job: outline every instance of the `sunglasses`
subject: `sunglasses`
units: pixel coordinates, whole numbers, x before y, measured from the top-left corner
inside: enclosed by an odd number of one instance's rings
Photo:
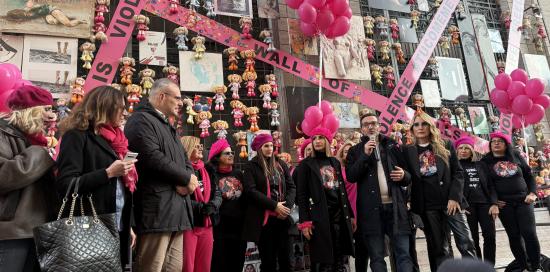
[[[234,156],[235,153],[233,151],[229,151],[227,152],[222,152],[222,155],[230,156]]]
[[[426,127],[431,125],[429,123],[424,121],[424,122],[413,123],[413,127],[419,127],[421,126]]]

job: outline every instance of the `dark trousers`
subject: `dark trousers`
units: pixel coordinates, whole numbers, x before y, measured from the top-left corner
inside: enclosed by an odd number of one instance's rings
[[[468,209],[469,214],[467,214],[467,218],[470,229],[476,250],[476,253],[479,259],[483,256],[483,260],[494,265],[495,264],[496,238],[495,222],[489,212],[490,204],[478,204],[472,203]],[[481,228],[484,242],[483,243],[483,254],[479,242],[479,230],[478,223]]]
[[[354,234],[355,246],[355,271],[358,272],[366,272],[368,268],[368,263],[369,259],[368,256],[368,252],[366,243],[366,239],[364,239],[364,237],[358,229]]]
[[[412,231],[412,233],[409,237],[409,252],[413,266],[413,272],[420,272],[420,268],[418,262],[417,254],[416,249],[416,234],[417,230],[415,227]]]
[[[289,243],[289,238],[288,234],[289,224],[288,220],[280,220],[274,217],[269,217],[267,224],[262,227],[258,248],[261,261],[260,270],[264,272],[276,272],[274,271],[285,272],[290,271],[290,259],[289,254],[290,250]]]
[[[475,248],[471,233],[468,225],[466,216],[464,212],[460,212],[455,214],[451,216],[445,215],[450,228],[454,235],[456,245],[463,258],[464,257],[476,258]],[[450,252],[450,256],[452,256],[452,252]]]
[[[342,243],[342,239],[345,234],[344,232],[346,228],[341,225],[346,223],[341,223],[337,219],[336,222],[331,222],[330,226],[332,246],[333,248],[333,257],[332,264],[325,263],[317,264],[318,268],[316,271],[323,272],[345,272],[346,270],[344,263],[345,256],[343,254],[341,245]]]
[[[440,264],[446,259],[450,257],[449,252],[449,245],[447,237],[449,233],[449,226],[447,216],[443,210],[426,210],[421,216],[424,226],[424,232],[426,239],[431,272],[436,272]]]
[[[247,245],[246,241],[241,241],[243,240],[224,237],[216,237],[214,240],[213,247],[211,268],[211,272],[242,271],[245,259],[245,254]]]
[[[500,211],[499,217],[504,227],[509,239],[509,244],[512,252],[516,260],[523,269],[527,268],[527,258],[531,264],[533,270],[540,267],[540,245],[537,237],[534,212],[534,208],[532,204],[530,205],[523,203],[510,203],[508,202]],[[524,244],[521,242],[523,237]]]
[[[0,271],[12,271],[23,272],[40,271],[39,268],[35,249],[35,245],[33,239],[18,239],[16,240],[4,240],[0,241]]]

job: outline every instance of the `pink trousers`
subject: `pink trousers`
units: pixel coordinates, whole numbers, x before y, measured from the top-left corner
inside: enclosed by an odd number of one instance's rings
[[[194,229],[185,231],[183,232],[184,238],[184,242],[183,249],[184,247],[183,272],[210,272],[213,246],[213,228],[211,227],[203,228],[205,227],[195,227]]]

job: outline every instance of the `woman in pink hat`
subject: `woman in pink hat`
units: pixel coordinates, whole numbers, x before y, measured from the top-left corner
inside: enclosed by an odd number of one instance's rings
[[[281,162],[273,154],[273,140],[270,134],[257,134],[252,143],[252,149],[258,153],[252,160],[247,163],[244,169],[244,190],[249,204],[246,210],[243,233],[245,240],[257,243],[261,261],[260,270],[263,272],[290,271],[289,245],[288,230],[290,226],[290,208],[294,205],[295,197],[295,187],[286,164]]]

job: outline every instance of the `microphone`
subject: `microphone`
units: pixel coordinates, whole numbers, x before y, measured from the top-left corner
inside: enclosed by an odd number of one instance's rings
[[[379,161],[380,159],[380,155],[379,155],[377,147],[375,146],[374,150],[373,151],[375,155],[376,160]],[[369,135],[369,140],[373,141],[377,141],[376,140],[377,135]]]

